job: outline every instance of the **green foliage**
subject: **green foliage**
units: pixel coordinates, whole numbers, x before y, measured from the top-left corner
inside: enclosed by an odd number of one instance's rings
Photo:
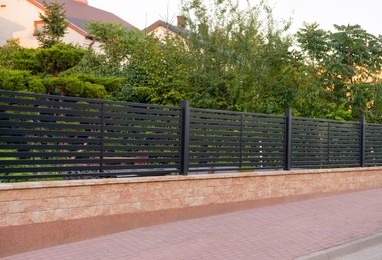
[[[141,101],[159,104],[178,105],[181,100],[189,99],[188,94],[190,87],[188,79],[188,69],[184,64],[187,53],[182,43],[176,39],[168,37],[161,43],[159,39],[152,37],[147,37],[142,44],[137,44],[131,52],[128,64],[124,68],[124,72],[127,76],[124,88],[122,89],[123,93],[130,93],[130,99],[136,98]]]
[[[123,79],[121,78],[113,78],[97,77],[87,74],[77,74],[76,77],[83,81],[88,82],[92,84],[100,85],[104,86],[105,90],[110,93],[117,91],[122,82]]]
[[[48,4],[48,3],[44,1],[43,4],[46,10],[45,15],[41,13],[39,15],[40,19],[44,22],[44,27],[43,31],[36,31],[35,35],[37,39],[40,43],[41,47],[45,48],[49,48],[54,45],[62,42],[62,38],[65,36],[67,29],[69,23],[66,21],[66,17],[64,8],[64,4],[59,4],[58,2],[54,1]]]
[[[15,39],[10,39],[2,46],[0,46],[0,69],[20,70],[24,70],[35,71],[39,66],[38,62],[36,58],[36,54],[37,50],[35,49],[30,49],[19,46],[19,40]]]
[[[114,99],[128,101],[178,105],[182,99],[188,99],[188,94],[190,87],[187,68],[185,64],[188,53],[182,40],[169,35],[162,40],[146,35],[142,32],[133,30],[128,31],[119,24],[106,24],[93,22],[88,25],[91,34],[102,42],[101,47],[105,54],[89,53],[85,58],[82,63],[72,70],[78,72],[104,76],[124,77],[124,81],[118,92],[113,97]]]
[[[324,95],[321,103],[326,104],[326,109],[322,109],[320,117],[358,120],[360,115],[365,114],[370,120],[377,121],[382,119],[380,114],[378,119],[375,110],[380,111],[379,106],[381,97],[379,94],[379,75],[381,70],[382,60],[382,43],[381,39],[367,32],[358,25],[352,25],[344,26],[334,25],[336,32],[330,32],[319,29],[317,24],[305,24],[304,28],[297,33],[297,39],[303,52],[307,55],[309,61],[309,65],[313,67],[312,72],[315,76],[320,88]]]
[[[38,49],[35,56],[38,69],[38,72],[50,74],[56,77],[60,73],[78,64],[82,59],[86,52],[87,51],[82,48],[67,44],[56,44],[49,48],[42,48]]]
[[[25,91],[27,88],[28,83],[30,79],[30,72],[26,71],[16,71],[0,70],[0,88],[5,90],[16,91]]]
[[[317,23],[307,24],[309,23],[304,23],[304,27],[300,29],[297,33],[297,40],[301,48],[306,52],[309,59],[310,64],[315,67],[317,63],[321,63],[326,56],[326,54],[329,50],[329,32],[325,31],[326,30],[319,29],[319,24]]]
[[[41,69],[40,63],[38,61],[36,57],[38,50],[36,49],[21,48],[20,50],[14,53],[12,65],[10,69],[23,70],[28,70],[30,71],[34,74],[38,74]]]
[[[102,99],[106,97],[107,93],[106,89],[105,91],[105,86],[98,84],[93,84],[89,82],[85,82],[83,91],[82,96],[89,98],[93,98]]]
[[[18,46],[11,46],[6,44],[6,45],[0,47],[0,60],[1,68],[13,70],[28,70],[34,75],[40,74],[42,73],[56,76],[60,73],[76,65],[80,62],[87,51],[79,47],[67,44],[57,44],[49,48],[40,48],[36,49],[30,48],[25,48]]]
[[[6,70],[0,70],[0,89],[15,91],[38,93],[44,94],[46,91],[45,87],[41,78],[31,76],[29,71]]]
[[[121,76],[121,64],[110,64],[107,59],[105,55],[98,53],[91,49],[85,53],[82,59],[77,65],[70,69],[65,72],[70,73],[90,74],[94,76],[98,76],[102,77],[106,76],[111,77],[117,77]]]
[[[108,93],[106,89],[107,88],[111,89],[116,86],[112,86],[120,83],[120,82],[104,78],[98,78],[87,75],[79,74],[72,74],[68,75],[46,78],[43,82],[47,90],[47,94],[51,94],[69,96],[91,98],[97,98],[101,99],[105,98]]]
[[[50,77],[44,78],[32,75],[29,71],[9,70],[0,70],[0,89],[13,91],[17,91],[37,93],[69,96],[101,99],[106,98],[107,94],[117,89],[121,83],[121,79],[100,78],[94,77],[90,75],[76,74],[67,75],[55,77]]]
[[[2,46],[0,46],[0,69],[12,68],[13,64],[14,56],[21,48],[19,39],[14,39],[14,38],[6,41],[6,43]]]
[[[133,30],[132,32],[128,32],[126,28],[122,24],[118,23],[105,23],[101,21],[96,22],[95,21],[89,22],[86,26],[90,33],[89,34],[95,37],[94,38],[101,42],[101,49],[104,51],[105,55],[110,63],[115,64],[115,63],[119,64],[127,58],[129,50],[130,41],[134,41],[134,38],[138,35],[142,35],[143,33]]]
[[[199,107],[208,107],[220,109],[277,113],[283,112],[286,104],[290,102],[289,97],[292,90],[295,86],[283,86],[282,72],[288,72],[287,67],[291,58],[289,51],[292,42],[290,37],[286,34],[289,25],[287,21],[275,21],[270,8],[264,0],[257,5],[252,7],[248,2],[246,8],[241,8],[239,1],[231,1],[225,0],[204,2],[196,0],[183,1],[183,14],[186,18],[187,27],[190,32],[188,39],[192,53],[192,61],[189,67],[192,85],[194,90],[192,104]]]
[[[53,77],[45,79],[44,83],[47,89],[48,94],[60,95],[67,96],[71,96],[80,97],[83,92],[84,88],[84,85],[82,81],[78,80],[78,78],[74,76],[67,76],[65,77]]]
[[[28,86],[27,91],[33,93],[44,94],[47,92],[46,87],[44,84],[44,80],[42,78],[38,77],[31,77],[28,82]]]
[[[94,98],[105,98],[109,95],[118,90],[122,82],[122,78],[118,78],[114,77],[110,78],[72,72],[69,70],[79,64],[88,51],[72,45],[64,44],[57,44],[49,48],[30,49],[21,47],[16,44],[18,42],[10,42],[0,47],[0,84],[0,89],[38,93],[83,97]]]

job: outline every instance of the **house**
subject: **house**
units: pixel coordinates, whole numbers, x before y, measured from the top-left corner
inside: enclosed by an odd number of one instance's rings
[[[15,38],[19,38],[21,46],[31,48],[38,47],[39,43],[34,35],[37,30],[42,30],[43,24],[38,13],[44,13],[45,9],[43,5],[44,0],[0,0],[0,45],[4,44],[8,39]],[[118,22],[125,26],[129,30],[135,28],[134,26],[115,15],[109,12],[90,6],[86,0],[46,0],[47,4],[55,1],[64,5],[66,17],[69,24],[66,34],[62,42],[76,44],[86,47],[93,43],[93,48],[96,50],[100,43],[94,43],[85,28],[85,24],[90,21],[100,21],[113,23]]]
[[[177,26],[171,24],[160,20],[157,21],[143,30],[148,35],[153,35],[163,40],[164,39],[168,36],[179,36],[183,37],[187,34],[187,30],[184,28],[184,24],[183,17],[181,16],[177,16]]]

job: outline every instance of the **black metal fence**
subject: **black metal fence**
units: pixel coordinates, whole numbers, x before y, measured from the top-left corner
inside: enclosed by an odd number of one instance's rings
[[[270,169],[315,168],[326,168],[382,165],[382,125],[366,124],[363,119],[359,122],[348,122],[301,118],[292,118],[289,110],[281,116],[190,108],[188,100],[183,102],[180,107],[106,101],[57,96],[41,95],[4,91],[0,91],[0,179],[25,178],[72,178],[177,174],[204,172],[237,171]]]

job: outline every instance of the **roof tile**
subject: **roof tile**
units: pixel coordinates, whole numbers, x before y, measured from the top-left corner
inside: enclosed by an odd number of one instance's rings
[[[45,0],[48,3],[56,1],[60,4],[64,4],[66,11],[66,16],[68,21],[75,26],[80,29],[87,33],[89,32],[85,28],[85,24],[90,21],[100,21],[112,23],[118,22],[125,26],[129,30],[137,28],[119,17],[111,13],[74,0]],[[42,5],[44,0],[33,0],[33,1],[38,3]]]

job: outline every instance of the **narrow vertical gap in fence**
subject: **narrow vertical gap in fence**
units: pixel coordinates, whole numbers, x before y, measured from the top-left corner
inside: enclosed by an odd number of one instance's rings
[[[183,175],[188,175],[189,169],[189,156],[190,134],[190,102],[188,101],[182,101],[181,104],[181,151],[180,174]]]
[[[100,164],[99,171],[102,172],[103,172],[104,160],[104,103],[101,103],[101,124],[100,131],[101,131],[100,135],[101,139],[100,148]]]
[[[291,170],[292,156],[292,113],[291,109],[286,109],[285,112],[285,155],[284,170],[288,170],[287,171]]]
[[[366,120],[364,115],[362,115],[360,119],[360,127],[361,125],[360,132],[360,167],[365,167],[365,160],[366,142]]]

